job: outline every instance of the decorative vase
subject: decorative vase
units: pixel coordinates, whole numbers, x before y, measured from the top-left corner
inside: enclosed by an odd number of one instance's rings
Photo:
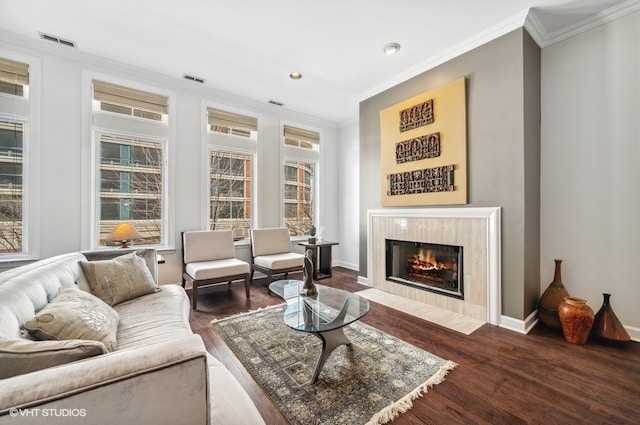
[[[570,296],[563,284],[561,276],[561,266],[562,260],[558,259],[555,259],[555,269],[553,281],[549,285],[540,298],[537,307],[538,318],[546,325],[553,328],[561,329],[561,325],[558,313],[558,307],[565,298]]]
[[[603,293],[603,303],[601,307],[595,315],[595,319],[591,334],[604,341],[619,344],[624,344],[630,341],[630,336],[613,311],[610,302],[610,298],[611,294]]]
[[[315,244],[316,242],[316,237],[315,239],[316,231],[316,227],[312,224],[309,230],[309,234],[308,243],[311,244]]]
[[[564,336],[566,340],[572,343],[582,345],[586,343],[593,325],[595,317],[593,310],[587,304],[586,300],[574,297],[566,297],[564,301],[559,305],[558,312]]]
[[[312,256],[313,255],[311,250],[307,249],[305,253],[304,263],[303,268],[303,287],[301,291],[302,295],[310,296],[315,295],[317,291],[313,282],[313,274],[314,266]]]

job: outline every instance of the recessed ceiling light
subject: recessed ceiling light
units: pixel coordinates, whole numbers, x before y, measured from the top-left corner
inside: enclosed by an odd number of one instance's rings
[[[388,44],[384,46],[384,52],[388,55],[392,55],[396,53],[400,50],[401,47],[400,44],[396,43],[388,43]]]
[[[302,78],[302,74],[297,72],[294,72],[290,73],[289,77],[294,80],[300,80]]]

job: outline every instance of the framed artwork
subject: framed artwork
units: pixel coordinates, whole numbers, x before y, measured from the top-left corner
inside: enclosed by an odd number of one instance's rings
[[[428,91],[380,111],[381,157],[381,206],[417,206],[467,204],[466,101],[466,86],[464,77],[443,86]]]

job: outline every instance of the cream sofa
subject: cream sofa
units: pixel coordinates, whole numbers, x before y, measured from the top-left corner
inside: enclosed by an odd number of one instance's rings
[[[156,291],[112,306],[119,316],[116,351],[104,352],[105,345],[98,342],[80,340],[48,341],[34,340],[24,330],[24,325],[57,296],[59,288],[70,287],[90,291],[79,262],[110,259],[123,254],[122,250],[67,253],[0,273],[0,424],[195,424],[260,424],[264,422],[249,396],[222,363],[207,352],[200,336],[192,333],[189,323],[190,304],[184,289],[178,285],[161,285]],[[140,251],[155,283],[157,279],[156,251],[151,249]]]

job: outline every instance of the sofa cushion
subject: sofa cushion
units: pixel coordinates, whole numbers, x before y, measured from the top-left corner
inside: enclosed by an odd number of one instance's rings
[[[79,261],[92,293],[107,303],[112,306],[137,297],[155,292],[158,288],[144,260],[135,251],[110,260],[88,261]]]
[[[162,291],[147,295],[118,304],[114,308],[118,313],[120,320],[117,336],[118,342],[118,350],[126,350],[168,340],[173,340],[193,333],[189,324],[190,306],[189,299],[181,285],[173,284],[162,285]]]
[[[27,339],[9,338],[0,338],[0,379],[23,374],[71,362],[106,353],[108,352],[106,346],[100,341],[79,340],[77,339],[57,341],[53,340],[41,341],[35,341]]]
[[[79,289],[69,288],[60,288],[57,296],[32,319],[26,322],[24,326],[34,338],[41,340],[60,340],[79,339],[99,341],[105,345],[108,351],[115,351],[117,343],[116,338],[119,319],[118,314],[114,309],[96,297]]]

